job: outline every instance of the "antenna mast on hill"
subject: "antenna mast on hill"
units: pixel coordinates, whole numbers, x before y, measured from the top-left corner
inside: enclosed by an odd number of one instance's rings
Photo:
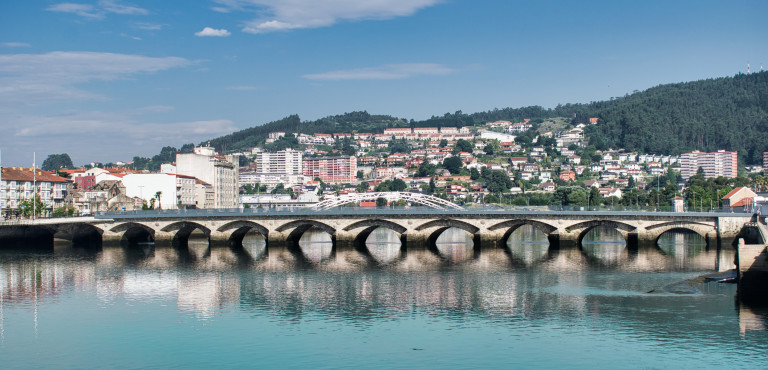
[[[747,67],[747,74],[750,74],[750,64],[748,60]]]

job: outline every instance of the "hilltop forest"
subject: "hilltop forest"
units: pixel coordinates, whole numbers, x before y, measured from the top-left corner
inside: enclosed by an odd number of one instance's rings
[[[219,151],[228,152],[242,151],[264,143],[270,132],[279,131],[310,134],[318,133],[355,132],[381,133],[387,127],[457,127],[478,125],[497,120],[520,121],[526,117],[533,120],[565,117],[573,124],[586,123],[590,117],[599,117],[598,125],[588,126],[585,133],[597,150],[624,149],[643,153],[673,155],[695,150],[712,151],[722,149],[739,152],[739,164],[762,164],[762,153],[768,150],[768,71],[697,81],[662,85],[609,100],[582,104],[565,104],[549,109],[538,106],[496,109],[484,112],[466,114],[460,111],[417,121],[385,115],[372,115],[366,112],[354,112],[331,116],[312,121],[301,121],[298,115],[292,115],[280,120],[242,130],[207,141]],[[152,164],[153,160],[136,157],[144,163]],[[171,152],[172,147],[165,147],[163,153]]]

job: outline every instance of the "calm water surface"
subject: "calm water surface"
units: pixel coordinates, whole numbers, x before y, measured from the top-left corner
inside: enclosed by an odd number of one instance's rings
[[[298,252],[270,251],[258,235],[248,236],[242,248],[209,248],[205,241],[191,240],[186,248],[155,248],[151,245],[107,247],[92,251],[57,246],[53,252],[25,253],[14,251],[0,251],[0,364],[5,368],[442,368],[765,368],[768,351],[767,312],[735,303],[735,285],[689,282],[692,294],[679,294],[668,286],[705,273],[731,268],[733,251],[710,249],[692,234],[669,233],[655,246],[629,250],[621,235],[604,229],[590,232],[582,246],[551,251],[545,235],[527,225],[513,232],[503,249],[475,253],[468,233],[449,229],[437,239],[434,250],[403,253],[399,236],[388,230],[374,230],[366,241],[367,251],[336,253],[329,235],[312,229],[301,238]]]

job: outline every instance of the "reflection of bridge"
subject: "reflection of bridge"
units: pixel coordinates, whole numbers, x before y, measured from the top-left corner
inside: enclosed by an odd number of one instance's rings
[[[157,244],[183,244],[195,230],[207,237],[212,244],[240,244],[246,234],[255,232],[264,236],[268,248],[295,246],[302,234],[309,229],[320,229],[330,234],[337,250],[359,248],[374,229],[384,227],[398,234],[406,250],[433,248],[436,239],[444,230],[453,227],[466,231],[473,237],[476,248],[483,249],[502,246],[513,232],[522,225],[531,225],[548,235],[550,241],[555,247],[562,243],[579,243],[586,233],[597,227],[606,227],[618,230],[630,245],[655,242],[664,232],[671,230],[690,230],[704,237],[711,246],[732,243],[746,222],[750,221],[751,214],[702,213],[545,211],[439,210],[422,208],[400,209],[362,209],[353,208],[324,211],[264,212],[251,209],[240,210],[150,211],[130,213],[110,213],[91,218],[48,219],[24,224],[1,224],[0,229],[0,244],[14,240],[18,241],[64,239],[76,242],[130,242],[153,241]]]

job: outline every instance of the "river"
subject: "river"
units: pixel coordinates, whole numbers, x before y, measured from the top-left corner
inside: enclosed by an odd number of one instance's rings
[[[764,368],[768,350],[767,311],[738,304],[735,285],[691,280],[702,274],[731,268],[734,254],[730,246],[719,251],[694,234],[668,231],[655,246],[629,250],[618,232],[598,229],[589,233],[580,247],[552,251],[544,235],[527,225],[512,233],[504,249],[475,252],[468,234],[449,228],[427,251],[402,253],[399,238],[384,229],[372,232],[364,252],[335,253],[331,237],[319,230],[309,230],[300,240],[298,253],[271,253],[257,234],[247,237],[242,248],[210,248],[204,240],[190,240],[188,248],[156,248],[150,244],[86,249],[57,244],[51,251],[0,250],[0,364],[5,368],[402,368]]]

